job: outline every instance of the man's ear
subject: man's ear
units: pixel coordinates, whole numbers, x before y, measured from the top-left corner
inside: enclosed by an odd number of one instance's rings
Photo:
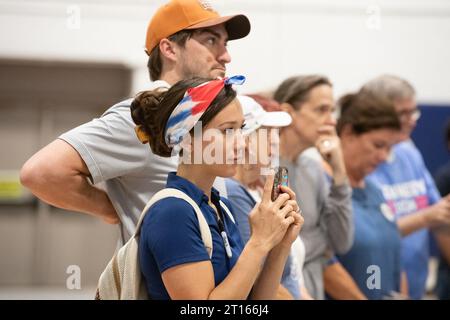
[[[175,43],[171,41],[166,38],[164,38],[160,41],[159,46],[161,56],[167,59],[175,62],[177,59],[177,54],[178,48]]]

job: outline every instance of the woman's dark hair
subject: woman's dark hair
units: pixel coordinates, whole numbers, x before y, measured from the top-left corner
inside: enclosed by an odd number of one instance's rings
[[[367,132],[379,129],[386,129],[401,130],[401,124],[393,104],[390,100],[381,98],[374,95],[361,92],[354,94],[347,94],[340,98],[337,104],[340,110],[340,114],[336,129],[339,136],[346,125],[350,125],[354,133],[359,135]]]
[[[311,90],[320,85],[327,85],[331,87],[332,85],[330,81],[327,77],[319,75],[308,75],[304,76],[295,76],[288,78],[281,83],[276,90],[273,98],[279,103],[288,103],[296,109],[303,103],[309,99],[309,94]]]
[[[171,156],[172,149],[165,143],[165,130],[167,122],[172,112],[182,99],[187,89],[194,87],[213,79],[197,78],[182,80],[178,82],[167,91],[156,90],[150,91],[146,91],[139,93],[131,103],[131,115],[133,120],[136,125],[140,125],[142,130],[149,136],[149,143],[153,153],[163,157],[167,157]],[[236,98],[236,92],[231,85],[225,85],[207,109],[200,119],[202,122],[202,127],[206,126],[216,115]]]

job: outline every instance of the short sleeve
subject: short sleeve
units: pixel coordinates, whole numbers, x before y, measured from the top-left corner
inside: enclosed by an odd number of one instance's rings
[[[438,189],[437,189],[436,185],[429,172],[425,167],[424,173],[425,179],[425,180],[427,188],[428,196],[430,200],[430,205],[432,205],[440,201],[441,197],[441,196]]]
[[[116,105],[107,110],[101,117],[79,126],[61,135],[59,138],[65,141],[75,148],[86,164],[91,175],[94,184],[113,178],[127,174],[140,169],[148,162],[151,152],[148,145],[142,144],[137,138],[134,129],[135,125],[131,118],[129,99]]]
[[[169,268],[186,263],[204,261],[210,259],[201,237],[199,225],[194,209],[188,203],[181,199],[171,198],[162,200],[153,205],[144,220],[141,231],[141,239],[147,249],[151,251],[160,272],[161,273]]]
[[[433,179],[432,178],[426,166],[423,158],[417,148],[413,148],[412,150],[414,151],[414,156],[417,158],[416,161],[419,165],[420,163],[420,169],[423,174],[427,190],[427,195],[430,201],[429,205],[432,205],[438,202],[441,198],[440,194]]]

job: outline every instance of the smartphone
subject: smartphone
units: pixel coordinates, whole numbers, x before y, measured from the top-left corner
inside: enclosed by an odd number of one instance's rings
[[[271,194],[272,201],[275,201],[280,193],[281,193],[280,186],[288,186],[289,181],[288,180],[288,169],[285,167],[276,167],[275,170],[274,182],[272,190],[272,196]]]

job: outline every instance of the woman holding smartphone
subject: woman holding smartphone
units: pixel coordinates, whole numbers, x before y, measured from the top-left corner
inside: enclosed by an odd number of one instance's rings
[[[245,163],[239,165],[236,173],[233,177],[226,180],[227,197],[231,203],[240,233],[244,243],[248,241],[251,235],[251,226],[249,220],[249,214],[254,206],[261,201],[265,176],[263,171],[271,166],[278,148],[277,139],[272,139],[272,134],[278,137],[278,132],[274,130],[290,125],[292,119],[288,113],[280,111],[266,112],[261,105],[249,96],[239,96],[238,98],[243,110],[246,125],[243,130],[246,142],[245,149]],[[283,272],[278,297],[284,299],[308,299],[309,295],[302,283],[302,268],[305,252],[303,241],[298,237],[294,242]],[[279,192],[273,192],[272,197],[276,197]],[[284,168],[278,168],[281,175]]]
[[[242,84],[243,76],[216,80],[195,78],[178,82],[166,92],[148,91],[139,94],[132,103],[131,112],[142,142],[148,141],[153,152],[166,158],[181,149],[181,159],[199,159],[211,148],[211,142],[220,147],[227,160],[220,163],[205,161],[191,163],[181,161],[176,172],[169,173],[166,187],[178,189],[190,197],[199,207],[208,224],[212,236],[213,250],[210,258],[201,238],[198,219],[192,206],[183,200],[175,198],[166,198],[155,203],[149,210],[142,225],[139,249],[140,264],[150,299],[273,299],[279,286],[281,275],[292,243],[297,237],[302,224],[294,194],[291,189],[283,186],[283,193],[275,201],[271,200],[273,176],[267,178],[261,203],[255,207],[250,215],[252,235],[244,247],[233,219],[222,211],[220,200],[231,210],[229,203],[212,186],[216,177],[230,177],[236,173],[237,157],[243,147],[239,140],[244,120],[241,107],[231,84]],[[215,132],[213,141],[204,138],[209,129]],[[199,128],[203,129],[200,136],[193,134]],[[230,132],[235,139],[229,142]],[[223,232],[228,241],[223,238]]]

